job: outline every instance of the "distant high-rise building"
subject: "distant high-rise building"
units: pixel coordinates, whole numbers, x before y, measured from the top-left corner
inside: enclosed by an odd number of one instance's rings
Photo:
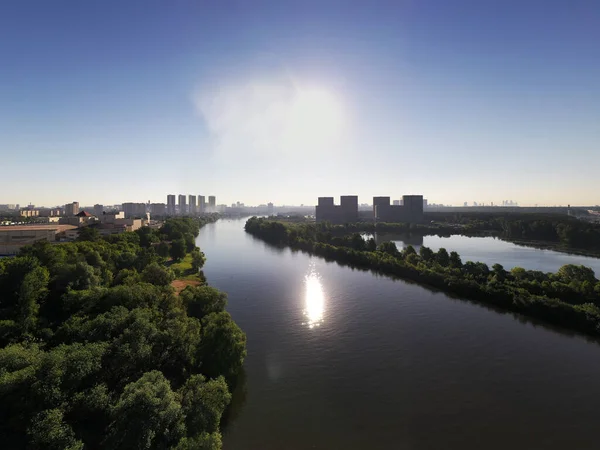
[[[273,215],[274,207],[273,203],[271,202],[270,201],[267,205],[267,211],[269,215]]]
[[[74,216],[78,214],[79,212],[79,203],[77,202],[71,202],[73,203],[66,204],[65,207],[65,216]]]
[[[468,202],[464,202],[464,205],[462,206],[467,207],[468,206]]]
[[[198,195],[198,212],[200,213],[204,213],[206,210],[206,200],[204,195]]]
[[[146,203],[136,203],[128,202],[122,204],[122,209],[126,218],[145,218],[146,214]]]
[[[215,212],[216,210],[216,196],[209,196],[208,199],[210,212]]]
[[[377,206],[389,206],[390,204],[390,197],[382,196],[376,196],[378,197],[373,197],[373,215],[374,219],[376,216],[376,212]]]
[[[179,214],[182,215],[187,215],[188,213],[186,202],[186,196],[181,194],[178,196],[178,200]]]
[[[400,206],[400,200],[393,200],[393,205],[396,206]]]
[[[197,213],[196,196],[194,195],[189,195],[188,198],[188,206],[189,214],[192,215],[196,215]]]
[[[166,204],[164,203],[152,203],[149,208],[151,216],[151,217],[158,216],[164,216],[166,212]]]
[[[176,196],[172,194],[168,194],[170,195],[167,195],[167,215],[172,216],[176,215]]]
[[[104,211],[104,206],[100,204],[95,204],[93,208],[93,212],[96,217],[101,217]]]
[[[358,196],[340,196],[340,205],[335,205],[333,197],[318,197],[318,204],[315,208],[316,221],[319,222],[327,221],[339,224],[356,222],[358,219]]]

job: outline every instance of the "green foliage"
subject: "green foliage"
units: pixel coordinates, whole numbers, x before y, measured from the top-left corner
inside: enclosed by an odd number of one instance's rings
[[[159,256],[163,258],[168,258],[170,255],[170,249],[169,244],[163,241],[157,247],[156,251]]]
[[[440,248],[435,256],[435,261],[436,259],[437,263],[444,267],[448,267],[450,264],[450,257],[446,249],[444,248]]]
[[[385,242],[381,244],[380,244],[378,248],[379,251],[385,253],[394,257],[400,257],[400,252],[394,242]]]
[[[186,416],[186,424],[189,429],[206,430],[210,433],[217,432],[221,418],[225,410],[231,399],[231,395],[228,390],[228,386],[223,377],[207,381],[203,375],[193,375],[186,382],[179,391],[181,398],[181,404]]]
[[[205,255],[197,248],[193,248],[195,249],[191,252],[192,262],[192,268],[194,272],[198,272],[204,265],[205,261]]]
[[[96,241],[100,239],[100,234],[96,228],[97,227],[91,226],[87,226],[79,228],[79,233],[77,239],[79,241]]]
[[[450,267],[459,269],[463,266],[462,261],[458,253],[454,251],[452,251],[449,256],[450,262],[449,260],[450,266]]]
[[[221,434],[218,432],[212,433],[208,433],[204,432],[196,437],[192,438],[186,438],[182,439],[176,448],[176,450],[220,450],[222,446]]]
[[[224,311],[227,302],[227,298],[226,294],[216,289],[209,286],[201,286],[197,287],[189,286],[179,294],[187,310],[188,315],[201,319],[211,313],[216,313]]]
[[[241,370],[246,353],[246,336],[232,319],[228,312],[223,311],[218,313],[212,313],[206,316],[202,319],[201,342],[200,352],[203,363],[202,372],[209,377],[215,377],[221,375],[225,376],[227,380],[232,380]]]
[[[113,449],[157,449],[174,447],[184,437],[186,433],[182,408],[167,379],[158,371],[153,371],[144,374],[136,381],[127,385],[115,406],[112,413],[113,420],[109,427],[109,433],[107,439],[107,447]]]
[[[157,229],[148,227],[142,227],[135,231],[139,238],[139,242],[141,247],[148,248],[152,246],[152,244],[161,242],[160,237],[160,233]]]
[[[186,255],[187,251],[186,242],[182,239],[177,239],[171,242],[170,255],[174,260],[179,261],[183,259]]]
[[[425,246],[421,246],[420,250],[419,251],[419,255],[423,261],[430,262],[428,261],[433,261],[434,257],[434,252],[429,248]]]
[[[159,286],[168,286],[175,278],[174,274],[170,269],[163,266],[155,262],[145,267],[141,275],[142,281]]]
[[[144,231],[57,245],[38,243],[23,249],[20,256],[0,261],[0,430],[3,448],[63,449],[196,448],[221,449],[219,426],[223,413],[231,398],[225,378],[232,383],[240,371],[245,353],[245,336],[225,311],[226,295],[208,286],[187,289],[179,298],[170,285],[174,275],[154,249],[157,240],[177,235],[185,250],[186,234],[194,237],[205,220],[169,219],[166,231]],[[204,264],[204,256],[195,246],[187,257],[190,269],[196,254],[196,265]]]
[[[84,447],[83,442],[76,439],[72,429],[63,419],[63,412],[59,409],[54,409],[46,410],[39,413],[33,418],[32,424],[28,431],[30,446],[31,449],[47,450],[80,450]]]

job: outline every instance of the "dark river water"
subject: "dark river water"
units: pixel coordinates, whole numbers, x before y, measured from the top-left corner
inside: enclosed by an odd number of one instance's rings
[[[272,248],[243,232],[244,220],[221,220],[202,229],[197,242],[208,257],[204,271],[210,284],[229,293],[228,310],[248,336],[244,395],[236,395],[239,404],[224,430],[224,449],[291,449],[599,449],[598,426],[600,399],[600,344],[575,336],[417,286],[337,265],[305,254]],[[555,253],[549,251],[544,258],[552,258]]]

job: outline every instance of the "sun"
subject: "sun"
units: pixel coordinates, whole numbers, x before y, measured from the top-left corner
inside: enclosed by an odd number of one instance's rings
[[[324,89],[298,89],[293,97],[288,115],[284,137],[288,144],[294,147],[301,147],[303,151],[324,149],[337,143],[342,135],[343,118],[342,109],[339,101],[332,93]]]

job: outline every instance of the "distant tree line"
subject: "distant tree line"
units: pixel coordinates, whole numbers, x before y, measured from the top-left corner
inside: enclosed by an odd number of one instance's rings
[[[23,249],[17,257],[0,260],[0,430],[1,448],[60,449],[221,449],[220,420],[231,399],[231,390],[241,369],[246,352],[246,337],[227,312],[225,294],[209,286],[188,287],[177,297],[170,284],[175,275],[164,264],[166,256],[160,254],[160,243],[183,241],[188,249],[189,236],[195,237],[204,222],[194,219],[169,219],[162,228],[155,230],[147,228],[102,239],[92,236],[90,240],[54,245],[41,241]]]
[[[546,245],[557,249],[595,256],[600,254],[600,224],[582,221],[570,216],[556,214],[505,212],[426,212],[425,217],[428,222],[420,224],[410,223],[359,222],[340,225],[335,225],[325,222],[312,225],[315,230],[336,235],[341,235],[353,232],[390,232],[445,236],[455,235],[476,236],[494,236],[532,246]],[[311,225],[311,223],[304,220],[304,225]],[[289,221],[299,223],[300,221]]]
[[[556,273],[546,273],[517,267],[507,271],[498,263],[491,267],[481,262],[463,262],[458,254],[442,248],[436,252],[423,245],[418,253],[411,245],[401,251],[390,241],[377,246],[374,239],[364,239],[358,232],[342,236],[336,236],[318,224],[288,224],[255,217],[248,220],[245,227],[247,232],[274,245],[291,247],[354,267],[370,269],[376,272],[421,283],[461,297],[488,304],[592,335],[600,335],[600,284],[592,269],[583,266],[565,265]]]

